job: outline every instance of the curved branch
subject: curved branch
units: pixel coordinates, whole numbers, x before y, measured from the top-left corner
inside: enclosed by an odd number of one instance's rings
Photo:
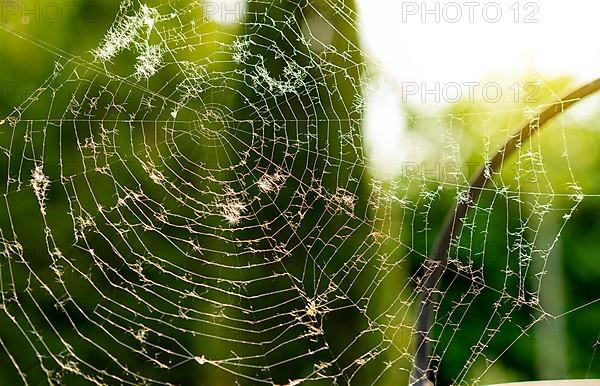
[[[429,359],[430,353],[429,334],[433,305],[433,296],[447,260],[452,239],[462,229],[463,221],[471,206],[470,202],[476,202],[488,182],[496,172],[501,170],[505,160],[509,157],[536,132],[542,129],[547,122],[562,112],[576,104],[584,98],[600,90],[600,79],[596,79],[573,92],[549,107],[522,127],[503,147],[499,149],[486,166],[482,167],[470,184],[468,191],[470,200],[460,201],[448,215],[436,241],[435,246],[428,262],[428,272],[424,275],[422,288],[420,294],[420,304],[415,336],[416,348],[411,384],[421,386],[429,384],[427,378],[430,366]]]

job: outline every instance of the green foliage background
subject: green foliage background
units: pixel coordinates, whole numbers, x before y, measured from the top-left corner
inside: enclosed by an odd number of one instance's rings
[[[360,66],[326,79],[327,83],[282,103],[281,99],[265,100],[242,79],[209,79],[201,99],[189,103],[199,113],[216,104],[231,111],[243,111],[238,128],[240,144],[251,143],[252,120],[262,113],[277,121],[293,115],[298,123],[284,127],[285,135],[296,139],[311,133],[317,138],[313,153],[297,152],[292,172],[309,179],[301,168],[310,163],[315,176],[326,176],[315,184],[333,193],[340,186],[357,193],[359,218],[383,216],[371,203],[372,186],[368,171],[351,161],[363,158],[359,137],[363,117],[350,107],[362,91]],[[76,7],[81,12],[53,23],[43,19],[25,21],[15,17],[2,22],[0,58],[0,117],[7,116],[54,73],[55,62],[69,70],[71,55],[89,58],[89,51],[98,45],[119,11],[113,2],[88,2],[101,11],[93,21],[83,11],[92,5]],[[532,329],[530,336],[512,344],[520,330],[503,329],[486,352],[493,356],[511,347],[482,379],[484,383],[561,377],[600,378],[599,340],[600,308],[594,303],[555,320],[544,321],[545,330]],[[29,268],[40,277],[53,277],[48,261],[43,224],[33,192],[19,190],[7,183],[9,196],[0,203],[0,227],[6,240],[12,237],[7,231],[13,228],[30,261],[30,268],[15,264],[9,273],[5,256],[0,261],[2,283],[17,283],[15,288],[2,287],[4,299],[14,290],[24,308],[36,310],[30,296],[37,299],[60,333],[78,343],[87,361],[116,374],[120,369],[81,340],[44,290],[30,285]],[[562,282],[564,287],[545,292],[561,299],[558,314],[598,299],[600,244],[598,240],[600,200],[592,197],[584,201],[566,227],[552,257],[551,283]],[[553,185],[562,188],[571,180],[560,154],[564,125],[570,152],[571,169],[586,193],[600,192],[599,174],[600,109],[583,121],[569,118],[548,128],[538,143],[544,148],[546,166]],[[520,117],[514,113],[494,114],[501,108],[480,102],[454,105],[447,111],[452,115],[432,123],[415,115],[410,126],[425,136],[435,136],[441,124],[462,132],[463,147],[472,152],[463,155],[469,162],[481,164],[482,125],[503,129],[515,127]],[[285,70],[285,62],[267,49],[273,40],[288,55],[304,48],[295,39],[298,23],[268,29],[267,24],[291,13],[298,21],[305,17],[302,5],[292,1],[277,1],[264,12],[264,3],[249,3],[248,12],[257,24],[247,23],[246,32],[253,34],[255,44],[249,49],[265,58],[264,66],[277,75]],[[322,214],[328,209],[317,201],[296,234],[280,232],[276,241],[289,242],[290,238],[330,240],[343,225],[355,231],[336,248],[323,247],[334,263],[327,265],[333,277],[349,256],[372,253],[367,241],[374,229],[338,216],[319,228]],[[423,233],[424,219],[417,217],[409,224],[403,223],[403,208],[395,207],[388,219],[375,225],[389,233],[397,232],[411,246],[422,254],[431,249],[433,237],[454,200],[455,190],[446,186],[428,214],[431,230]],[[492,301],[484,294],[458,330],[439,370],[438,384],[450,384],[463,368],[472,347],[483,333],[489,316],[483,308]],[[103,278],[82,251],[72,247],[74,243],[68,205],[58,192],[51,190],[47,209],[57,244],[71,254],[75,265],[102,285],[123,276],[135,282],[136,278],[116,266],[114,278]],[[519,218],[515,207],[484,196],[483,201],[495,209],[485,244],[487,281],[500,284],[504,278],[507,223]],[[3,311],[0,315],[0,338],[32,384],[45,384],[47,377],[30,347],[41,342],[25,342]],[[323,321],[332,351],[341,353],[357,331],[366,328],[358,308],[348,307],[348,311],[334,314]],[[348,51],[350,57],[332,56],[331,63],[345,69],[362,60],[359,50],[347,46],[349,41],[359,48],[360,39],[353,20],[334,13],[332,22],[338,29],[331,43],[340,51]],[[423,257],[411,252],[410,263],[395,267],[380,287],[373,307],[383,310],[405,288],[406,280],[418,271]],[[170,383],[193,385],[232,385],[237,379],[226,372],[215,372],[189,362],[171,371]],[[195,155],[208,167],[217,167],[224,158],[233,163],[243,160],[250,170],[261,168],[275,173],[257,154],[236,154],[234,145],[228,150],[197,153],[193,134],[180,151]],[[63,143],[63,161],[78,173],[76,137],[60,139],[49,133],[51,147],[44,149],[47,172],[53,180],[60,178],[58,143]],[[212,55],[218,43],[230,43],[239,32],[236,27],[210,23],[202,27],[204,33],[212,32],[213,42],[188,55],[190,60]],[[66,278],[81,300],[82,310],[69,309],[71,315],[97,312],[96,305],[102,301],[92,287],[71,271]],[[0,157],[0,177],[3,185],[11,178],[21,177],[25,184],[36,162],[27,158],[22,166],[13,164],[21,155],[3,153]],[[74,185],[93,192],[109,207],[114,196],[109,178],[99,174],[74,180]],[[121,362],[150,377],[159,373],[154,363],[142,363],[125,348],[114,346],[111,351]],[[103,85],[133,105],[144,97],[143,93],[119,89],[109,78],[81,73],[98,89]],[[313,358],[303,366],[282,364],[271,372],[273,380],[282,384],[311,370]],[[123,254],[130,246],[141,251],[145,246],[158,255],[170,253],[170,249],[149,233],[141,240],[116,246]],[[253,355],[242,347],[225,347],[221,341],[202,338],[189,344],[215,354],[235,351],[241,355]],[[470,283],[455,277],[444,277],[448,297],[440,314],[450,313],[451,299],[458,297]],[[334,282],[357,299],[378,275],[366,269],[355,284]],[[0,350],[0,385],[14,385],[19,381],[5,350]],[[27,111],[32,117],[64,112],[64,99],[52,110],[43,96]],[[354,379],[355,385],[370,384],[383,370],[381,363],[363,369]],[[83,384],[82,379],[61,371],[49,357],[41,361],[65,384]],[[157,90],[177,76],[177,68],[167,68],[146,86]],[[377,382],[382,385],[404,384],[407,371],[392,370]],[[100,341],[106,338],[100,331],[85,324],[83,319],[70,321],[92,340]],[[26,148],[26,144],[13,143],[9,127],[0,127],[0,148]],[[273,154],[273,161],[287,162],[276,144],[262,143],[261,154]],[[314,154],[326,146],[331,157],[350,161],[351,167],[333,164]],[[98,237],[95,250],[107,262],[114,255],[106,241]],[[232,187],[243,190],[251,183],[233,172],[218,177],[234,181]],[[515,325],[531,323],[531,310],[524,307],[514,312]],[[110,64],[113,73],[130,73],[132,57]],[[132,309],[140,306],[138,300],[122,296],[116,288],[109,295]],[[554,91],[566,90],[575,85],[568,78],[548,81]],[[199,242],[225,254],[237,251],[208,238]],[[385,242],[378,251],[403,256],[409,251]],[[196,182],[217,193],[222,189],[206,175],[200,175]],[[288,186],[276,206],[286,207],[298,186]],[[271,205],[256,215],[257,222],[278,216]],[[83,209],[93,214],[96,203],[90,196],[79,198]],[[293,274],[305,270],[302,248],[297,250],[298,266],[288,266]],[[127,134],[116,140],[125,149],[131,142],[141,147],[142,142]],[[302,123],[308,108],[319,120],[317,127]],[[408,338],[396,334],[385,338],[394,340],[400,347],[410,348]],[[239,271],[227,270],[217,273],[232,280],[244,280]],[[158,164],[169,149],[157,147],[150,152]],[[249,296],[270,290],[268,283],[247,289]],[[290,356],[289,352],[272,354],[267,360],[273,363]],[[39,326],[46,325],[40,312],[27,315]],[[364,336],[366,346],[382,340],[382,335]],[[185,267],[185,256],[170,255],[171,262]],[[224,70],[235,64],[213,60],[215,69]],[[160,190],[145,181],[143,190],[159,196]],[[354,147],[344,147],[341,135],[351,134]],[[165,200],[164,205],[185,214],[176,202]],[[309,283],[319,274],[309,268],[304,279]],[[267,139],[278,134],[274,126],[262,133]],[[293,339],[300,331],[289,330],[281,339]],[[148,114],[145,119],[160,119],[168,110],[162,110],[156,115]],[[486,363],[478,362],[471,367],[474,376]],[[499,129],[495,138],[499,146],[506,134]],[[449,338],[436,326],[442,345]],[[61,342],[49,339],[45,344],[60,348]],[[552,101],[556,95],[539,95],[544,102]],[[41,135],[42,126],[32,126],[33,135]],[[251,235],[231,234],[225,237],[245,239]],[[108,235],[114,231],[99,224],[99,230]],[[122,169],[122,180],[136,179]],[[401,361],[396,366],[410,368],[410,361]],[[386,356],[389,361],[400,353],[389,351]],[[220,219],[206,218],[207,224],[217,224]],[[337,89],[337,94],[325,98],[329,89]],[[511,164],[507,164],[506,178],[511,179]],[[210,311],[209,305],[187,304]],[[427,187],[433,192],[438,185],[432,181]],[[474,217],[476,224],[484,224],[485,218]],[[153,128],[147,128],[147,136],[157,135]],[[288,350],[301,352],[302,347],[289,346]],[[569,197],[562,197],[565,207],[570,206]],[[347,357],[355,359],[361,354],[349,352]],[[413,199],[417,200],[420,187],[415,187]],[[117,112],[108,112],[118,119],[125,119]],[[343,5],[355,10],[352,0]],[[277,304],[285,298],[265,300]],[[482,246],[483,239],[469,241]],[[161,271],[147,273],[159,278]],[[118,129],[130,132],[124,123]],[[193,326],[202,331],[210,326]],[[51,52],[39,46],[42,41]],[[143,175],[141,167],[133,173]],[[26,319],[17,321],[25,327]]]

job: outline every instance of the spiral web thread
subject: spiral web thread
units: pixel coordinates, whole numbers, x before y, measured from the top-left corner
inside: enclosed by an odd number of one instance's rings
[[[124,1],[112,26],[88,56],[75,57],[48,46],[59,58],[48,80],[1,122],[3,190],[0,274],[2,299],[0,340],[9,378],[26,383],[70,384],[85,380],[94,384],[188,384],[194,380],[208,384],[407,384],[414,357],[415,322],[420,279],[426,272],[433,224],[440,224],[445,204],[464,199],[470,176],[461,168],[441,178],[419,173],[378,180],[365,152],[360,131],[369,84],[368,59],[358,46],[355,11],[341,2],[249,2],[244,17],[234,25],[219,26],[202,14],[199,4],[147,4]],[[542,154],[543,142],[538,136],[521,148],[513,170],[500,174],[473,207],[453,245],[437,298],[431,336],[431,369],[443,368],[453,344],[466,339],[471,348],[453,377],[455,384],[475,384],[510,346],[526,337],[539,321],[566,316],[550,314],[540,305],[539,292],[549,258],[567,221],[586,197],[571,171],[565,137],[562,162],[567,164],[571,181],[557,190]],[[442,126],[443,162],[461,164],[461,141],[469,114],[434,117],[438,132]],[[482,136],[483,160],[510,134],[508,129],[499,135],[487,126]],[[555,239],[537,240],[548,217],[554,220]],[[470,325],[469,315],[487,310],[485,325]],[[526,109],[511,112],[526,119],[536,115],[536,110]],[[505,227],[500,239],[491,240],[490,228]],[[500,281],[488,273],[501,267]]]

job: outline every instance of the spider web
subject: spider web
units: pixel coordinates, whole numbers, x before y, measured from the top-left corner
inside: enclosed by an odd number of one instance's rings
[[[7,375],[26,384],[189,384],[199,381],[206,384],[367,384],[408,383],[414,357],[415,323],[421,279],[428,269],[428,253],[441,218],[453,202],[468,200],[469,172],[460,168],[444,176],[419,171],[388,179],[378,178],[365,153],[361,130],[366,103],[364,94],[372,74],[368,58],[360,48],[354,10],[343,2],[248,2],[243,18],[233,25],[218,25],[204,14],[199,3],[146,4],[123,0],[117,17],[101,42],[87,56],[77,57],[39,42],[60,58],[46,82],[2,121],[2,177],[5,182],[0,216],[2,309],[0,342],[10,364]],[[552,315],[540,305],[540,287],[551,254],[566,223],[586,196],[572,173],[566,187],[552,179],[541,135],[521,147],[512,168],[495,176],[494,183],[473,206],[453,244],[439,288],[431,330],[431,369],[455,368],[446,375],[457,384],[473,384],[540,321],[565,315]],[[442,126],[442,164],[463,165],[462,140],[477,114],[451,114],[433,118],[438,135]],[[483,161],[511,134],[492,132],[490,121],[497,113],[484,114]],[[550,240],[538,240],[547,218],[555,219]],[[537,110],[521,109],[510,114],[524,118],[536,117]],[[449,355],[458,340],[471,351]],[[485,323],[474,323],[469,315],[486,312]],[[562,161],[569,162],[565,137]]]

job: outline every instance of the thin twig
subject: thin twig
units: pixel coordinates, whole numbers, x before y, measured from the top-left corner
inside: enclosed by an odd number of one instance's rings
[[[430,370],[430,355],[429,332],[433,310],[433,297],[446,263],[452,239],[461,231],[463,220],[471,207],[471,203],[476,202],[488,182],[496,172],[501,171],[505,160],[518,150],[533,134],[542,129],[547,122],[562,112],[576,104],[584,98],[600,90],[600,79],[596,79],[573,92],[543,111],[540,115],[533,118],[526,124],[501,148],[496,153],[486,165],[481,168],[470,184],[468,192],[470,200],[460,200],[448,215],[436,241],[432,254],[426,264],[429,266],[423,280],[420,296],[419,310],[415,336],[416,350],[413,371],[411,375],[411,384],[417,386],[425,386],[429,384],[428,377]]]

